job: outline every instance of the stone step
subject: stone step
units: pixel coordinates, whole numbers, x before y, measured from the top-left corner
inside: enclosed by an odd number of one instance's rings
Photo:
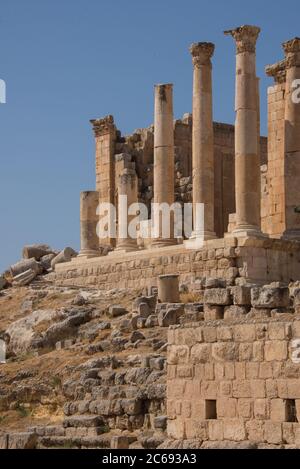
[[[83,415],[78,415],[76,416],[66,417],[63,422],[63,426],[65,429],[70,428],[83,428],[81,427],[90,428],[95,428],[100,427],[103,425],[103,421],[99,416]]]
[[[104,435],[97,437],[80,437],[76,438],[60,437],[43,437],[39,438],[38,444],[38,448],[43,449],[47,448],[48,449],[53,448],[69,449],[76,448],[83,449],[87,448],[91,449],[94,448],[105,449],[109,449],[111,441],[111,436]]]

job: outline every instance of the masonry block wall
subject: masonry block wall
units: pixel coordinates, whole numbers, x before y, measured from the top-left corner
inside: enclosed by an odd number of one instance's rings
[[[134,164],[139,182],[139,190],[138,199],[147,205],[150,213],[150,207],[153,196],[153,165],[154,143],[154,130],[153,125],[147,129],[138,129],[132,135],[124,136],[116,129],[112,116],[106,118],[92,121],[96,139],[96,187],[100,194],[100,202],[111,202],[116,204],[118,198],[116,184],[116,180],[119,176],[116,161],[120,160],[120,155],[126,156],[127,164]],[[214,123],[215,173],[215,229],[217,236],[221,238],[227,231],[230,214],[235,212],[234,125]],[[192,114],[185,114],[181,120],[174,121],[175,161],[175,191],[176,201],[184,203],[192,201]],[[261,164],[267,163],[267,141],[266,137],[261,137]]]
[[[73,262],[65,264],[58,264],[53,275],[58,285],[76,286],[94,285],[101,289],[123,288],[136,290],[156,286],[159,275],[170,274],[179,274],[181,284],[187,285],[188,289],[192,291],[194,282],[206,277],[213,278],[222,278],[232,285],[236,284],[255,283],[262,284],[277,281],[287,282],[294,281],[300,278],[300,254],[298,242],[267,239],[247,239],[227,238],[217,240],[207,241],[202,249],[195,251],[187,251],[183,245],[170,248],[139,251],[132,253],[122,254],[122,257],[108,256],[89,259],[77,258]]]
[[[201,325],[173,326],[169,331],[167,403],[168,415],[168,436],[173,439],[197,439],[203,441],[248,441],[278,445],[300,445],[300,369],[299,356],[294,341],[300,339],[300,318],[266,319],[206,322]]]
[[[285,83],[279,83],[268,88],[268,164],[266,174],[266,187],[266,191],[263,190],[261,215],[262,221],[262,231],[274,237],[280,237],[286,228],[285,217],[285,191],[286,193],[285,178],[284,138],[285,126],[284,114],[285,106]]]

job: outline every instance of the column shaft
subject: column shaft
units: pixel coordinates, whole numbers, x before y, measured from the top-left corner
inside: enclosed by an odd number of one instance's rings
[[[173,116],[173,96],[172,98],[173,85],[169,84],[155,85],[155,108],[154,131],[154,204],[152,216],[154,225],[154,230],[156,234],[151,245],[161,247],[176,243],[174,236],[174,215],[171,211],[169,221],[162,213],[158,206],[165,203],[170,208],[174,203],[174,139]]]
[[[99,239],[97,233],[97,225],[99,218],[97,214],[97,210],[99,203],[99,193],[96,191],[88,191],[80,193],[80,217],[81,239],[81,248],[79,256],[83,257],[94,257],[100,255],[99,246]]]
[[[235,108],[236,112],[235,135],[235,166],[236,188],[236,228],[233,233],[237,236],[261,236],[260,225],[260,200],[261,196],[260,183],[260,167],[258,143],[258,139],[257,135],[258,131],[259,112],[258,105],[258,90],[256,72],[256,57],[255,53],[256,43],[260,30],[259,28],[252,26],[243,26],[234,30],[225,33],[233,36],[236,42],[237,49],[236,62],[236,99]]]
[[[212,97],[212,71],[211,58],[214,52],[215,45],[209,43],[195,43],[189,48],[192,55],[194,68],[193,77],[193,117],[192,140],[192,162],[193,166],[192,170],[193,186],[193,220],[194,230],[192,238],[202,237],[204,239],[211,239],[216,237],[214,230],[214,147]],[[204,220],[197,220],[197,204],[204,204]]]

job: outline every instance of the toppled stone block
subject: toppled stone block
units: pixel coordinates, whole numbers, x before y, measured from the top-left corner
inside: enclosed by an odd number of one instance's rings
[[[49,254],[44,256],[40,259],[40,263],[44,270],[45,271],[47,271],[51,269],[51,264],[52,260],[56,257],[56,254]]]
[[[142,329],[145,328],[146,322],[147,321],[146,318],[138,317],[137,320],[137,327],[138,329]]]
[[[73,427],[76,428],[81,428],[86,427],[84,428],[98,427],[102,425],[103,424],[103,420],[98,416],[92,416],[78,415],[76,416],[68,417],[64,419],[63,426],[65,428]]]
[[[37,440],[37,435],[33,433],[25,432],[21,433],[10,433],[8,437],[8,449],[34,449],[36,448]]]
[[[14,278],[25,272],[29,271],[29,270],[33,272],[37,275],[41,273],[42,271],[40,264],[33,258],[32,259],[28,259],[22,260],[15,264],[10,267],[10,272],[12,276]]]
[[[4,276],[2,275],[0,275],[0,290],[2,290],[7,284],[7,282]]]
[[[31,245],[28,245],[23,247],[22,254],[23,259],[28,259],[33,258],[38,261],[43,257],[49,255],[53,255],[53,253],[55,257],[55,253],[53,250],[49,245],[43,244],[35,244]]]
[[[159,416],[154,418],[154,427],[155,429],[164,430],[162,431],[166,430],[167,426],[167,416]]]
[[[148,317],[146,321],[145,326],[147,328],[152,328],[158,326],[158,317],[156,315],[152,315]]]
[[[77,257],[78,253],[76,251],[69,247],[67,247],[59,253],[51,262],[51,267],[54,271],[56,265],[62,263],[69,262],[73,259],[71,258]]]
[[[130,342],[133,343],[138,342],[136,341],[141,341],[145,340],[145,336],[139,331],[133,331],[130,337]]]
[[[36,278],[37,274],[34,270],[30,269],[18,275],[13,278],[13,285],[19,287],[28,285]]]
[[[126,315],[128,312],[125,308],[119,305],[111,305],[109,308],[108,315],[109,317],[114,318]]]
[[[251,303],[254,308],[264,308],[269,309],[284,308],[288,308],[290,304],[289,292],[289,288],[281,288],[263,287],[261,288],[252,288],[251,293]]]
[[[150,310],[150,314],[155,311],[155,309],[157,302],[157,296],[153,295],[151,296],[145,296],[139,297],[135,299],[132,306],[133,312],[137,312],[140,313],[139,308],[140,305],[143,304],[147,304],[147,305]]]
[[[226,306],[231,304],[231,299],[230,290],[227,288],[211,288],[213,289],[208,289],[205,291],[204,298],[204,303],[210,305],[215,305]]]
[[[180,317],[184,315],[184,309],[183,305],[174,305],[168,307],[167,311],[162,310],[159,314],[158,317],[158,323],[160,327],[170,327],[168,326],[179,324]]]
[[[140,317],[147,319],[151,314],[151,311],[147,303],[143,303],[139,304],[137,311]]]
[[[205,289],[214,289],[225,288],[226,286],[226,280],[221,279],[209,278],[205,278],[204,285]]]

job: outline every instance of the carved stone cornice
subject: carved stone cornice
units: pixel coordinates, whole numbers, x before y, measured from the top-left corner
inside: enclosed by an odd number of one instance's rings
[[[189,49],[192,56],[193,65],[197,68],[203,65],[211,65],[211,59],[213,55],[215,50],[215,45],[212,43],[204,42],[200,42],[198,43],[193,43],[190,47]]]
[[[261,30],[259,27],[249,25],[245,25],[235,29],[226,31],[223,33],[226,35],[231,35],[235,39],[236,43],[236,50],[237,54],[247,52],[251,53],[255,53],[256,49],[256,44],[259,34]]]
[[[286,81],[286,67],[287,67],[286,63],[286,59],[283,60],[278,62],[272,65],[267,65],[265,68],[266,75],[274,78],[275,82],[279,84],[287,82]]]
[[[288,69],[294,67],[299,67],[300,65],[300,38],[297,37],[293,39],[286,42],[282,44],[286,57],[286,68]]]
[[[104,135],[108,133],[113,133],[116,129],[115,125],[114,124],[114,119],[112,115],[108,115],[103,118],[90,120],[91,125],[92,124],[95,136],[96,137]]]

